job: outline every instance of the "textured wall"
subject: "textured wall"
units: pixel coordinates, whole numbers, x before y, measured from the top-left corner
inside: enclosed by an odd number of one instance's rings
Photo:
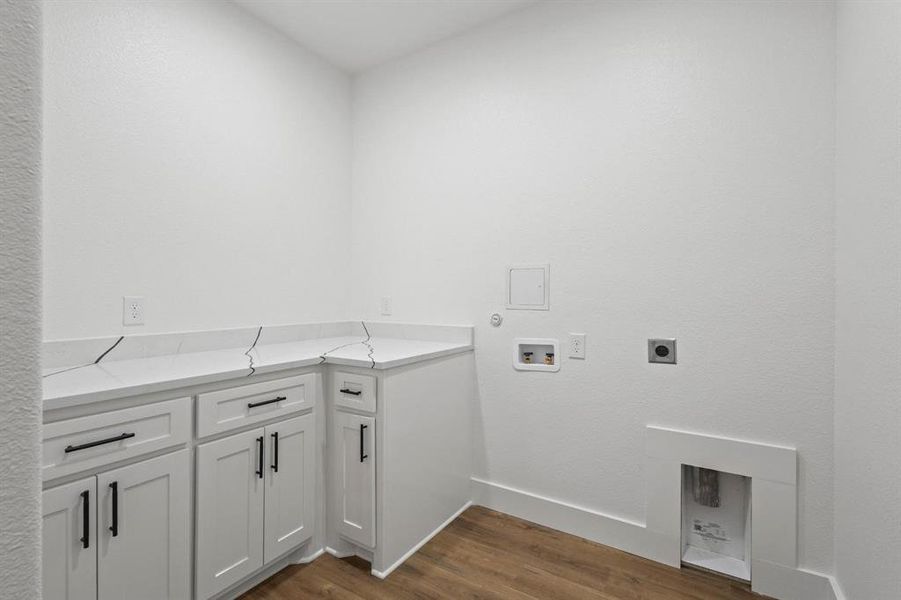
[[[901,269],[901,2],[840,2],[838,6],[837,151],[836,185],[837,207],[837,257],[835,444],[835,561],[837,577],[849,600],[895,600],[901,596],[901,480],[898,461],[901,456]]]
[[[44,206],[45,339],[122,334],[122,295],[145,296],[145,326],[127,328],[128,333],[192,330],[347,318],[349,246],[346,240],[350,206],[350,83],[348,77],[231,3],[211,0],[184,2],[111,0],[102,2],[48,2],[45,7],[44,136]]]
[[[0,0],[0,458],[0,530],[3,540],[0,546],[0,596],[20,600],[37,600],[40,596],[40,404],[39,351],[41,320],[40,275],[40,34],[41,24],[40,3]]]
[[[475,323],[480,397],[480,477],[633,520],[644,521],[644,426],[654,424],[798,447],[800,458],[799,540],[801,565],[828,573],[832,567],[833,220],[834,102],[834,9],[831,2],[555,2],[536,7],[362,75],[355,85],[353,251],[356,308],[367,318],[378,316],[379,296],[393,296],[395,320]],[[508,311],[501,329],[488,326],[489,312],[504,309],[504,265],[534,261],[551,262],[551,312]],[[565,360],[558,374],[515,372],[510,365],[514,336],[565,338],[568,331],[588,333],[587,361]],[[678,337],[680,364],[674,367],[646,364],[646,337]]]

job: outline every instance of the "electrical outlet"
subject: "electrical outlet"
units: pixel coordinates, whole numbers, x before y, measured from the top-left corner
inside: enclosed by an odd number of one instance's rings
[[[144,325],[144,297],[123,297],[123,325],[129,326],[136,325]]]
[[[380,311],[381,315],[386,316],[390,316],[392,313],[392,301],[391,297],[382,297],[380,303]]]
[[[586,343],[586,334],[582,333],[569,333],[569,350],[568,354],[570,358],[585,359],[586,349],[585,347]]]

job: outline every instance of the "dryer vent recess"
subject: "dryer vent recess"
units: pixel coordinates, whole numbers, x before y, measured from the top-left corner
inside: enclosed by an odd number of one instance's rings
[[[648,339],[648,363],[676,364],[676,339],[672,338],[666,339],[663,338],[659,339]]]

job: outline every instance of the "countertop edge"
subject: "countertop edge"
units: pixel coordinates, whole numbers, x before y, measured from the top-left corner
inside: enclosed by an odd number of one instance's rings
[[[129,386],[71,395],[62,395],[42,398],[42,411],[46,412],[150,394],[167,392],[200,385],[246,379],[241,385],[253,383],[252,375],[270,375],[285,371],[322,365],[333,365],[381,371],[439,358],[474,351],[474,345],[468,344],[391,360],[371,362],[367,360],[335,357],[318,357],[258,366],[254,373],[248,373],[248,368],[212,373]]]

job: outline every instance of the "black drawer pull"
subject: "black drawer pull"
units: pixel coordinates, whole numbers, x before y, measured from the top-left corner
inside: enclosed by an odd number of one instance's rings
[[[83,500],[83,535],[80,540],[84,549],[89,548],[90,538],[89,532],[90,524],[89,491],[87,490],[80,493]]]
[[[340,393],[352,395],[356,396],[360,396],[362,393],[362,391],[354,391],[347,388],[342,388],[344,389],[339,389]]]
[[[258,462],[258,469],[256,473],[261,480],[263,478],[264,448],[264,439],[262,435],[256,439],[258,446],[259,455]]]
[[[65,448],[64,452],[67,453],[83,450],[106,444],[124,440],[135,437],[136,433],[123,433],[118,436],[74,446],[70,445]]]
[[[275,432],[270,435],[273,439],[273,463],[270,465],[274,472],[278,473],[278,449],[279,441],[278,432]]]
[[[248,403],[248,408],[253,408],[270,404],[276,403],[280,401],[286,400],[286,397],[282,396],[281,396],[265,401]]]
[[[108,487],[112,490],[112,523],[108,530],[111,532],[112,537],[117,537],[118,533],[118,486],[117,482],[111,482]]]
[[[367,425],[361,424],[360,427],[360,462],[362,463],[369,456],[366,454],[364,454],[364,431],[367,427]]]

